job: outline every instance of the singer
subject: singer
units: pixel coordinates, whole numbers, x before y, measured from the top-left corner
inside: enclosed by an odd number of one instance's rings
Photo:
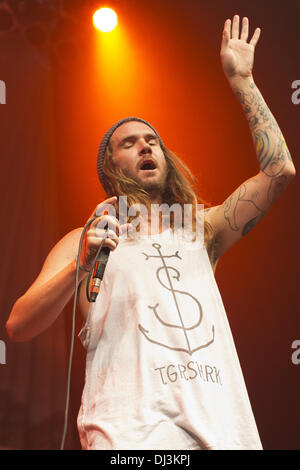
[[[120,222],[119,199],[126,196],[128,207],[138,204],[149,209],[155,204],[195,205],[203,200],[196,195],[191,182],[192,175],[180,159],[164,146],[163,140],[151,124],[138,117],[131,117],[120,120],[107,131],[100,144],[98,155],[98,175],[108,197],[92,213],[94,219],[85,235],[80,257],[80,274],[79,305],[86,322],[78,335],[87,351],[85,384],[78,419],[78,429],[83,449],[165,449],[169,450],[236,449],[262,449],[261,443],[226,314],[214,275],[218,261],[227,250],[257,225],[295,175],[295,168],[281,130],[256,85],[253,76],[254,53],[261,31],[257,28],[248,42],[249,19],[236,16],[225,21],[220,54],[224,73],[244,112],[248,121],[259,166],[258,172],[240,185],[219,205],[201,210],[204,217],[204,241],[186,239],[178,235],[174,216],[170,228],[164,229],[163,223],[153,232],[149,217],[141,217],[138,229],[134,226],[132,216]],[[37,279],[24,295],[16,301],[7,323],[8,334],[13,341],[28,341],[50,327],[74,293],[76,258],[82,227],[67,234],[50,252]],[[108,223],[110,228],[104,244],[110,251],[99,294],[95,303],[88,303],[86,296],[86,282],[105,232],[103,227]],[[113,206],[116,216],[104,210]],[[192,220],[192,226],[199,214],[195,209]],[[134,227],[135,233],[129,236]]]

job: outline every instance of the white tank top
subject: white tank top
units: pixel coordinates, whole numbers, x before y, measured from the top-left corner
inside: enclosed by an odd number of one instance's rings
[[[85,383],[78,419],[78,427],[82,449],[131,450],[258,449],[262,448],[227,317],[204,243],[187,241],[167,230],[161,234],[149,237],[141,236],[133,242],[121,236],[118,247],[111,252],[97,300],[91,304],[87,320],[79,336],[87,351]]]

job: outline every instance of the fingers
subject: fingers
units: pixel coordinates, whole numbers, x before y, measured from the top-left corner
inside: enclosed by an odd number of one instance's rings
[[[243,41],[247,42],[249,33],[249,21],[247,17],[243,17],[241,27],[241,34],[239,33],[240,25],[240,19],[239,15],[234,15],[233,20],[229,19],[225,21],[223,33],[223,43],[229,42],[229,39],[239,39]],[[250,42],[248,43],[255,47],[258,41],[261,31],[260,27],[256,29]]]
[[[113,250],[118,246],[119,240],[118,235],[121,230],[121,228],[116,218],[106,215],[97,218],[93,221],[90,227],[85,236],[84,241],[81,252],[80,259],[80,265],[88,271],[90,271],[101,244],[103,241],[103,246],[107,247]],[[107,236],[103,239],[106,234],[105,226],[108,226]]]
[[[98,236],[89,235],[88,242],[88,252],[93,251],[91,252],[95,255],[98,250],[99,247],[102,242],[105,233],[104,230],[101,234],[100,232]],[[116,234],[113,230],[108,230],[108,234],[103,243],[103,246],[106,246],[113,250],[118,246],[119,240]]]
[[[261,30],[260,28],[256,28],[256,29],[253,35],[252,39],[251,39],[249,44],[250,44],[254,47],[255,47],[257,43],[260,36]]]
[[[223,32],[223,38],[221,47],[222,49],[226,47],[228,44],[229,40],[231,37],[231,20],[229,19],[228,18],[225,22]]]
[[[242,21],[241,37],[240,39],[246,42],[247,42],[249,31],[249,23],[248,18],[244,17]]]
[[[98,245],[102,240],[108,230],[107,237],[103,244],[115,248],[119,242],[119,236],[127,232],[132,228],[132,224],[127,223],[120,225],[119,221],[115,217],[107,215],[105,215],[95,219],[91,225],[89,232],[89,238],[97,239]],[[108,240],[113,240],[114,242],[113,246]]]
[[[109,210],[117,201],[117,196],[113,196],[105,200],[99,204],[97,206],[93,211],[88,220],[95,217],[96,216],[101,216],[105,211],[109,212]]]
[[[119,240],[119,236],[125,233],[130,232],[132,228],[132,224],[128,223],[120,224],[115,215],[114,205],[117,201],[117,197],[113,196],[100,203],[93,212],[89,220],[94,219],[86,233],[84,238],[80,258],[80,264],[85,270],[89,271],[93,265],[96,255],[103,240],[103,245],[113,250],[118,246]],[[104,212],[108,212],[108,214],[104,214]]]
[[[106,229],[111,230],[112,230],[118,235],[119,235],[120,229],[120,225],[116,217],[108,215],[104,215],[95,219],[91,225],[90,230],[95,232],[97,237],[100,232],[103,233]]]
[[[113,196],[105,200],[99,204],[98,205],[95,211],[94,216],[99,216],[101,215],[106,211],[110,212],[109,211],[113,204],[117,202],[117,197],[115,196]]]
[[[239,39],[239,16],[237,15],[235,15],[233,19],[232,26],[232,39]]]

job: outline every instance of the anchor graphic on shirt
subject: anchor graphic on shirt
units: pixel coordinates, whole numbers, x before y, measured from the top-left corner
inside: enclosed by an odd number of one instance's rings
[[[148,308],[150,308],[159,322],[166,327],[181,329],[183,333],[183,337],[187,347],[178,347],[172,346],[156,341],[149,336],[149,331],[144,328],[141,324],[138,325],[139,329],[148,341],[158,345],[172,350],[183,351],[191,355],[198,350],[207,347],[214,341],[215,333],[214,325],[212,328],[212,337],[209,341],[194,348],[191,347],[188,335],[189,331],[199,327],[202,321],[203,315],[202,307],[198,299],[188,292],[174,289],[170,273],[173,272],[173,278],[179,281],[180,277],[180,272],[175,268],[166,264],[165,259],[175,257],[179,259],[183,259],[179,255],[177,250],[174,255],[163,255],[161,251],[161,246],[158,242],[151,245],[157,250],[158,255],[149,255],[145,253],[141,253],[146,256],[146,261],[150,258],[158,258],[162,261],[162,265],[157,269],[156,274],[158,281],[165,289],[169,290],[174,301],[179,321],[179,324],[168,323],[161,318],[158,312],[159,304],[152,306],[148,305]],[[180,310],[177,297],[179,295],[187,296],[195,302],[195,306],[197,310],[197,320],[193,325],[189,326],[185,325],[183,316]],[[163,282],[161,278],[161,274],[162,270],[166,274],[168,285]]]

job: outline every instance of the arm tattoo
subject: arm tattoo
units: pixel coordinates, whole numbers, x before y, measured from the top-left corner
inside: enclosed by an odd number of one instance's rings
[[[256,202],[260,195],[259,191],[254,190],[253,185],[257,183],[256,178],[252,178],[241,185],[224,203],[224,217],[232,231],[237,231],[241,230],[242,236],[246,235],[253,228],[260,222],[265,215],[267,211]],[[267,189],[266,199],[265,203],[270,207],[280,195],[287,183],[287,175],[281,175],[276,177],[270,178],[270,183]],[[239,211],[242,211],[250,205],[256,209],[257,215],[249,220],[242,228],[238,220]],[[246,194],[249,194],[251,191],[251,196]]]
[[[245,224],[242,231],[242,236],[244,236],[252,230],[263,217],[265,214],[265,212],[262,212],[261,215],[258,216],[252,219]]]
[[[287,171],[292,164],[292,159],[284,138],[274,117],[267,106],[262,96],[253,81],[246,90],[244,87],[235,87],[234,91],[242,106],[247,118],[252,136],[256,153],[261,170],[270,180],[263,198],[264,202],[264,208],[258,206],[257,201],[261,195],[253,186],[257,181],[253,178],[247,181],[238,188],[224,203],[224,217],[232,231],[240,231],[244,237],[266,214],[266,207],[270,207],[283,190],[286,185],[288,180]],[[249,220],[242,228],[238,221],[238,212],[250,204],[257,210],[257,215]]]
[[[255,84],[251,82],[248,89],[234,88],[234,91],[242,106],[246,115],[252,135],[254,145],[261,170],[267,175],[271,177],[280,175],[284,170],[286,164],[292,161],[291,156],[286,144],[285,140],[277,123],[274,117],[267,106],[261,94]]]
[[[254,218],[247,222],[242,229],[242,234],[243,236],[251,230],[264,216],[266,212],[261,208],[257,205],[255,201],[246,197],[247,189],[247,183],[244,183],[225,201],[224,206],[224,217],[233,231],[239,231],[241,228],[238,222],[238,210],[244,206],[250,205],[254,206],[257,211],[258,215]],[[253,199],[255,199],[255,194],[254,193]],[[257,192],[256,196],[258,196]]]

